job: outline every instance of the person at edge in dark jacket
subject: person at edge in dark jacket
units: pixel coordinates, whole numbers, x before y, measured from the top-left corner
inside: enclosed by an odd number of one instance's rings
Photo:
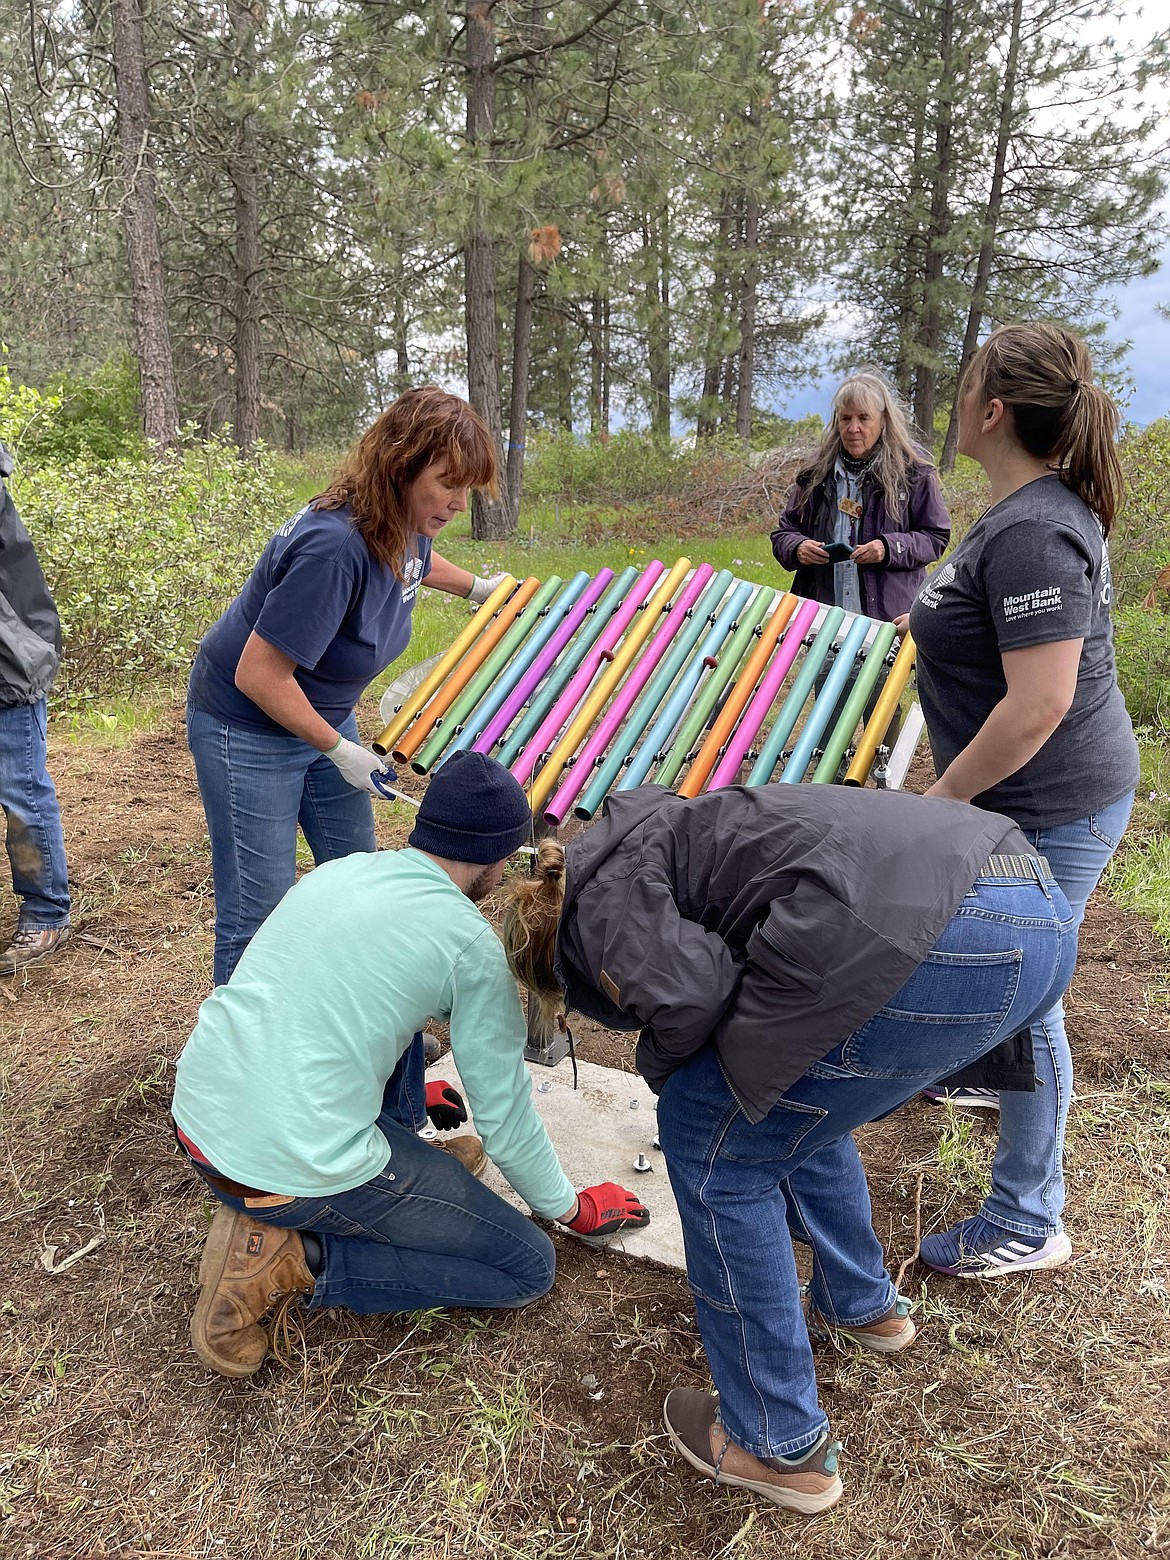
[[[777,528],[770,534],[774,556],[782,567],[795,571],[791,589],[797,595],[881,621],[891,621],[908,610],[923,581],[927,566],[941,557],[949,542],[951,527],[935,468],[928,454],[915,444],[895,391],[876,373],[862,372],[846,378],[834,395],[830,419],[814,458],[798,472]],[[848,697],[857,668],[843,690],[826,729],[831,731]],[[900,721],[896,716],[885,741],[895,741]],[[880,682],[866,710],[867,720],[880,691]],[[829,668],[818,677],[818,692]]]
[[[4,484],[14,467],[9,451],[0,443],[0,807],[6,816],[6,847],[11,869],[13,891],[20,902],[15,930],[7,948],[0,956],[0,974],[11,975],[54,954],[69,937],[71,901],[59,804],[46,764],[47,695],[57,673],[61,651],[61,624],[30,537]]]
[[[1111,616],[1112,586],[1107,539],[1123,495],[1122,473],[1115,445],[1121,414],[1094,379],[1090,355],[1082,339],[1051,323],[1018,323],[995,330],[972,359],[959,393],[959,450],[982,465],[990,482],[990,506],[926,583],[910,609],[908,625],[917,646],[917,684],[938,778],[928,792],[1011,816],[1033,846],[1048,858],[1078,922],[1127,825],[1140,775],[1139,750],[1117,677]],[[980,1068],[929,1092],[961,1104],[1000,1110],[1000,1128],[989,1193],[974,1216],[922,1240],[921,1256],[930,1267],[966,1280],[984,1280],[1055,1268],[1070,1259],[1073,1243],[1064,1228],[1063,1144],[1074,1074],[1061,993],[1023,1039],[1024,1080],[997,1092]]]
[[[542,840],[532,877],[513,879],[505,897],[503,937],[512,970],[548,1012],[563,1004],[611,1028],[639,1030],[637,1067],[657,1095],[659,1137],[682,1222],[687,1269],[716,1396],[677,1387],[666,1398],[663,1417],[674,1448],[700,1473],[803,1513],[819,1512],[841,1497],[837,1447],[817,1398],[811,1341],[844,1339],[882,1354],[904,1349],[916,1335],[908,1301],[894,1290],[872,1223],[867,1185],[852,1131],[896,1109],[946,1066],[972,1061],[1041,1012],[1067,979],[1076,954],[1070,907],[1045,864],[1009,819],[963,805],[903,793],[821,786],[730,787],[689,800],[652,785],[609,796],[598,824],[566,846]],[[813,1275],[803,1307],[792,1241],[812,1247]]]

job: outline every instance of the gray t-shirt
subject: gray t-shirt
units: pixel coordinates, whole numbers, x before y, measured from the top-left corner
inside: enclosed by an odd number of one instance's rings
[[[940,775],[975,735],[1007,691],[1001,653],[1071,639],[1084,638],[1073,703],[1056,731],[1022,768],[973,800],[975,805],[1005,814],[1025,828],[1052,826],[1090,816],[1135,789],[1139,775],[1138,747],[1116,677],[1110,610],[1112,591],[1108,553],[1097,518],[1054,474],[1029,483],[989,510],[923,585],[910,611],[910,628],[917,646],[917,681],[937,771]]]

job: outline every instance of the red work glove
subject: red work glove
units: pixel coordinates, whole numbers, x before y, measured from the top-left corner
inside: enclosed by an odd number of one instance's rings
[[[645,1227],[650,1221],[650,1212],[632,1193],[615,1183],[610,1182],[584,1189],[578,1193],[578,1210],[574,1218],[566,1222],[566,1227],[578,1236],[595,1243],[602,1243],[616,1235]]]
[[[440,1079],[427,1083],[425,1095],[426,1112],[435,1127],[440,1130],[451,1130],[469,1120],[463,1097],[448,1081]]]

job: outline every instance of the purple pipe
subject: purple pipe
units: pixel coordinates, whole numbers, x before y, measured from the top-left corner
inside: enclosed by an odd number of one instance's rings
[[[612,659],[612,653],[632,620],[665,570],[661,561],[653,560],[634,584],[603,633],[591,648],[581,666],[510,769],[511,773],[522,785],[527,783],[539,759],[565,724],[604,662]]]
[[[782,642],[760,681],[723,756],[711,776],[705,789],[709,792],[734,783],[752,741],[762,725],[787,674],[797,655],[806,630],[810,627],[819,610],[816,601],[804,600],[786,627]]]
[[[544,819],[556,826],[563,820],[580,791],[591,777],[594,766],[609,744],[694,604],[715,571],[709,563],[697,568],[666,616],[666,620],[636,663],[591,737],[573,762],[566,779],[544,810]]]
[[[539,655],[473,745],[472,751],[488,753],[519,712],[534,690],[547,674],[591,608],[599,599],[614,577],[613,569],[603,568],[590,583]]]

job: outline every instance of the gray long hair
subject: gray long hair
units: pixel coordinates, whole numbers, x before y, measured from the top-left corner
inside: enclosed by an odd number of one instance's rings
[[[802,497],[802,508],[807,508],[815,491],[830,474],[843,450],[837,415],[844,410],[868,412],[883,417],[882,432],[874,452],[873,474],[884,495],[887,511],[892,515],[896,514],[907,493],[912,465],[934,465],[930,455],[913,441],[906,415],[893,388],[878,373],[863,371],[851,375],[839,386],[833,398],[830,418],[817,451],[809,465],[797,473],[795,484]]]

